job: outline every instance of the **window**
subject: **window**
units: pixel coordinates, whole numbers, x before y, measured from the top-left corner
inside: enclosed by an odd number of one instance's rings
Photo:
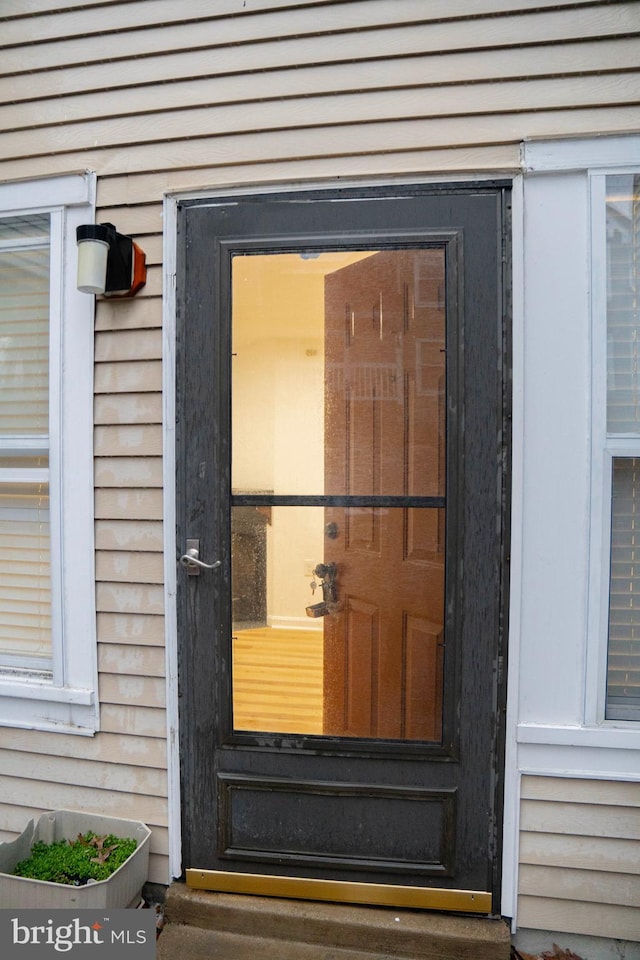
[[[0,724],[92,734],[97,727],[94,581],[93,564],[92,400],[93,362],[93,299],[75,291],[75,226],[94,217],[95,178],[88,174],[0,185]]]
[[[611,460],[611,515],[606,718],[624,720],[640,719],[640,173],[629,173],[606,176],[606,207],[607,293],[606,297],[607,341],[607,445]]]
[[[49,351],[50,227],[48,214],[0,219],[0,560],[3,575],[0,584],[0,665],[6,669],[51,671],[51,599],[48,447],[49,443]]]

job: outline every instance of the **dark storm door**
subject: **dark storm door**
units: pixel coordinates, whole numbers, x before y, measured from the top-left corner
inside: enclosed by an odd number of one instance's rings
[[[177,534],[180,555],[195,547],[210,569],[183,561],[178,576],[179,685],[184,866],[195,884],[261,877],[257,892],[282,892],[281,878],[325,883],[333,900],[356,884],[385,891],[382,902],[405,902],[401,890],[421,894],[412,904],[483,912],[498,911],[504,686],[507,420],[504,290],[508,190],[499,184],[466,187],[297,193],[186,201],[179,208],[177,294]]]

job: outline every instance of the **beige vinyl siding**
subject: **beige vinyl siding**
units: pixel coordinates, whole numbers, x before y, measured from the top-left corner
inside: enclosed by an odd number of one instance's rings
[[[0,131],[4,131],[0,177],[17,175],[28,176],[70,168],[79,161],[103,176],[128,177],[113,202],[140,203],[136,179],[165,173],[166,189],[279,178],[414,172],[424,170],[512,168],[518,163],[518,144],[522,137],[635,129],[638,123],[637,38],[639,29],[638,4],[545,3],[532,10],[525,2],[425,2],[421,0],[356,0],[334,3],[263,3],[239,15],[234,4],[202,4],[169,10],[164,0],[144,0],[35,16],[7,18],[0,36],[4,75],[0,82]],[[162,181],[155,181],[149,200],[157,202]]]
[[[98,220],[108,220],[140,242],[148,257],[148,283],[134,301],[97,303],[95,349],[95,488],[97,607],[102,732],[91,738],[0,729],[0,838],[20,831],[29,816],[53,806],[79,806],[139,817],[152,825],[152,879],[167,882],[166,694],[164,686],[162,426],[162,313],[163,193],[189,190],[370,177],[499,174],[520,169],[519,144],[525,137],[635,130],[640,123],[640,4],[541,0],[344,0],[253,0],[245,6],[234,0],[195,0],[180,5],[171,0],[2,0],[0,22],[0,179],[19,179],[89,168],[98,174]]]
[[[527,776],[522,779],[518,920],[519,927],[608,937],[640,941],[638,906],[640,902],[640,783]]]
[[[95,739],[107,737],[124,746],[113,770],[129,803],[140,810],[140,817],[153,828],[150,879],[167,883],[168,826],[166,760],[166,700],[163,601],[162,448],[161,358],[160,299],[146,292],[146,298],[126,304],[99,302],[96,311],[94,442],[96,501],[96,561],[98,661],[102,732]],[[141,776],[127,778],[128,761],[126,741],[140,742],[147,749],[147,761],[141,756]],[[102,806],[105,799],[100,795],[97,802]],[[162,758],[159,769],[153,765]]]
[[[164,721],[163,711],[155,709],[159,721],[153,728],[136,717],[130,719],[124,711],[118,723],[109,723],[103,709],[103,732],[93,738],[80,737],[24,730],[0,729],[0,840],[11,838],[21,831],[31,817],[37,817],[43,810],[63,808],[93,810],[115,816],[143,820],[153,829],[149,876],[166,883],[166,859],[168,848],[166,798],[166,750],[163,727]]]

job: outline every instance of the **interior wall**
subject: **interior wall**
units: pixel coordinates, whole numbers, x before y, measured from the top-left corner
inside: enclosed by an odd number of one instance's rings
[[[293,495],[324,493],[324,278],[327,273],[371,254],[360,252],[338,252],[307,259],[296,253],[237,256],[233,263],[233,318],[232,483],[235,493],[257,492]],[[321,621],[306,617],[305,606],[322,598],[310,590],[312,567],[324,559],[324,515],[321,507],[294,508],[273,508],[267,530],[267,621],[272,625],[321,629]]]

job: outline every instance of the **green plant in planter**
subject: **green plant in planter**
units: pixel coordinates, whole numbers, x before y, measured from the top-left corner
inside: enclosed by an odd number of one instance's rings
[[[77,840],[62,840],[49,843],[38,841],[33,844],[30,857],[18,863],[14,868],[13,875],[34,879],[70,885],[83,886],[90,880],[105,880],[133,853],[137,846],[135,839],[117,837],[111,834],[99,836],[90,831],[85,834],[78,834]]]

